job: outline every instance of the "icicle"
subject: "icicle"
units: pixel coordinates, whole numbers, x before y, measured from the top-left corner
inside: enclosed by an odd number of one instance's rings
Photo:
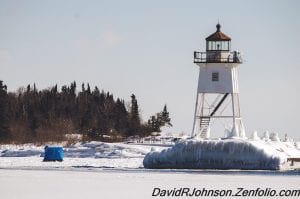
[[[227,139],[218,141],[216,140],[187,141],[178,143],[171,148],[158,152],[151,152],[146,155],[143,162],[145,168],[178,169],[178,168],[193,169],[266,169],[279,169],[282,161],[287,159],[281,157],[277,150],[273,149],[267,144],[264,145],[252,143],[248,141],[240,139]]]

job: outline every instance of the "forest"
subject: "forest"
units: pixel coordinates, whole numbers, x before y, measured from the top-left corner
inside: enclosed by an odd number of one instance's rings
[[[140,110],[136,96],[132,93],[130,102],[126,102],[122,99],[114,97],[112,93],[101,90],[97,87],[91,89],[89,84],[82,83],[81,89],[77,89],[77,84],[75,81],[68,85],[64,85],[59,89],[57,85],[39,91],[35,84],[24,87],[20,87],[16,92],[8,92],[7,86],[0,79],[0,143],[37,143],[65,141],[69,135],[81,135],[81,140],[89,140],[108,141],[113,142],[118,141],[122,141],[131,136],[138,136],[142,137],[150,135],[153,132],[160,132],[161,127],[166,126],[172,126],[166,104],[161,111],[156,113],[146,121],[142,121],[140,114]]]

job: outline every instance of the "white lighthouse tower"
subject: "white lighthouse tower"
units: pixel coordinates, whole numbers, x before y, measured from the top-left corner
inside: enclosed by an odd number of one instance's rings
[[[205,139],[210,137],[210,129],[216,120],[221,120],[221,123],[224,124],[224,129],[227,133],[226,137],[238,137],[242,138],[245,137],[245,132],[241,116],[239,99],[238,76],[238,67],[242,62],[240,54],[236,51],[231,52],[231,38],[220,31],[222,25],[218,24],[216,25],[217,31],[206,38],[206,52],[194,52],[194,61],[200,68],[197,93],[194,118],[192,134],[192,137],[196,137]]]

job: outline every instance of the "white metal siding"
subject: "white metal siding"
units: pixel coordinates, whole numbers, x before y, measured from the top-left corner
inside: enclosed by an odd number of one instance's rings
[[[198,92],[201,93],[238,93],[237,67],[233,64],[229,63],[206,63],[200,65],[200,70],[198,86]],[[213,73],[218,71],[219,75],[219,81],[212,81],[212,73]]]

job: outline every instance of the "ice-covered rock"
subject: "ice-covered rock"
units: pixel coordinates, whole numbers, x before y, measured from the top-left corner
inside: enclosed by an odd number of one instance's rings
[[[280,165],[285,161],[273,148],[261,141],[255,141],[251,142],[243,139],[229,139],[225,140],[213,140],[185,141],[178,143],[174,146],[172,148],[166,149],[160,152],[151,152],[145,156],[143,163],[145,168],[174,169],[240,169],[263,170],[265,169],[270,170],[275,170],[280,169]]]

